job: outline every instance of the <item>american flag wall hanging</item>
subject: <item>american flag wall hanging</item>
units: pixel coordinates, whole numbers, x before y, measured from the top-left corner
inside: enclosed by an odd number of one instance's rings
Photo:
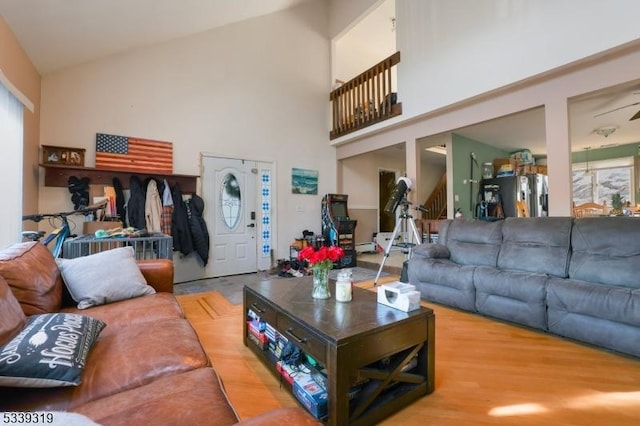
[[[114,170],[131,171],[143,173],[150,173],[173,174],[173,146],[171,142],[166,142],[121,136],[98,133],[96,135],[96,168]]]

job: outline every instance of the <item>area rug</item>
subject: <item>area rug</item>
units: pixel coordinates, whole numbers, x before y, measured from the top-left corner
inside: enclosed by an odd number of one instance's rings
[[[191,281],[174,285],[174,295],[180,295],[216,291],[223,295],[232,304],[242,304],[242,290],[245,284],[261,282],[267,280],[283,279],[292,280],[299,279],[294,277],[288,278],[279,277],[278,275],[271,275],[266,272],[253,273]],[[355,283],[366,281],[374,280],[378,271],[361,267],[352,267],[352,276]],[[341,270],[332,270],[330,273],[330,279],[336,279],[337,273]],[[380,276],[381,278],[391,275],[383,271]]]
[[[352,272],[352,276],[354,283],[375,279],[377,272],[377,270],[370,269],[361,267],[354,267],[350,268]],[[329,277],[331,279],[337,279],[337,275],[342,270],[336,269],[330,270]],[[379,277],[384,277],[389,275],[388,273],[383,271]]]

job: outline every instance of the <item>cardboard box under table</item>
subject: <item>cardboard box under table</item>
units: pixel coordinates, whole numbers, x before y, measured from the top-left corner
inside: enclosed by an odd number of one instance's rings
[[[295,376],[293,384],[293,392],[296,397],[315,418],[322,419],[327,416],[327,392],[314,380],[310,374],[302,373]]]

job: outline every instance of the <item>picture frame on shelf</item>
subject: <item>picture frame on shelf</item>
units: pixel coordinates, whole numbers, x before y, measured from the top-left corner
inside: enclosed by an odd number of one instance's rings
[[[85,149],[81,148],[65,147],[42,145],[42,164],[55,165],[62,165],[84,167],[85,163]]]

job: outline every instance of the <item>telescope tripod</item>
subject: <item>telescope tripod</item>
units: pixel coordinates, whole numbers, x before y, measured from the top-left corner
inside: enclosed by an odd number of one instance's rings
[[[417,230],[413,217],[410,215],[408,205],[411,204],[407,201],[402,201],[402,211],[396,224],[391,238],[384,253],[384,256],[374,281],[374,287],[377,286],[378,281],[383,269],[385,263],[390,254],[391,249],[394,245],[395,240],[399,234],[399,233],[402,228],[402,235],[403,239],[402,243],[396,246],[401,247],[405,256],[405,260],[403,263],[403,267],[401,275],[401,282],[406,273],[407,262],[411,256],[411,248],[415,245],[419,244],[422,240]],[[416,242],[415,244],[407,242],[407,224],[410,227]]]

